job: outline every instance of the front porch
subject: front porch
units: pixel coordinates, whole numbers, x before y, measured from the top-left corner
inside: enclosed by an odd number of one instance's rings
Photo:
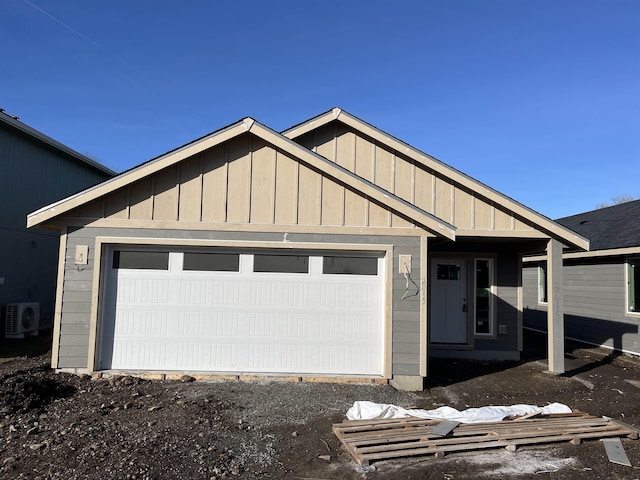
[[[562,245],[556,240],[486,239],[459,239],[455,242],[436,240],[429,244],[427,283],[427,377],[431,369],[429,359],[437,358],[512,361],[520,360],[524,348],[523,331],[522,257],[533,252],[546,252],[548,277],[549,333],[547,350],[549,371],[555,374],[564,374],[564,327],[562,303],[562,256]]]

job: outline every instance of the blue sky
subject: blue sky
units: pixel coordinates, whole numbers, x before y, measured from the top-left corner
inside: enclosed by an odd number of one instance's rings
[[[114,0],[107,2],[72,0],[2,0],[0,7],[0,106],[32,127],[120,172],[249,115],[278,131],[338,106],[553,219],[592,209],[618,195],[640,196],[640,0],[570,0],[276,1],[216,1]]]

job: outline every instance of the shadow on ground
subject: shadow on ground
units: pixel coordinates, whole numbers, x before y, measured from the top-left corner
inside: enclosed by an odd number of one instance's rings
[[[425,388],[444,387],[467,381],[471,379],[494,374],[508,370],[530,362],[540,362],[546,365],[547,359],[547,338],[546,334],[524,329],[523,348],[520,361],[487,361],[433,358],[429,362],[429,375],[425,381]],[[603,366],[612,364],[615,360],[624,354],[617,351],[600,349],[604,354],[591,356],[588,362],[572,368],[573,360],[580,357],[584,360],[584,350],[594,347],[577,342],[566,340],[565,347],[566,372],[560,376],[569,377],[588,373]]]
[[[42,333],[38,336],[28,336],[23,339],[8,339],[4,338],[0,339],[0,363],[19,357],[35,357],[49,352],[51,348],[52,337],[50,332]]]

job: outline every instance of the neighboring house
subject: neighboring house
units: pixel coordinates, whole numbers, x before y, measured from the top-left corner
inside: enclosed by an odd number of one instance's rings
[[[569,252],[564,254],[564,298],[566,333],[567,338],[579,340],[584,342],[638,355],[640,350],[640,200],[637,200],[560,219],[556,222],[590,239],[591,252]],[[546,332],[547,289],[545,260],[536,256],[525,258],[523,277],[525,304],[525,327]]]
[[[430,356],[517,360],[522,348],[521,254],[547,251],[552,271],[561,269],[561,243],[577,249],[589,248],[586,239],[473,179],[337,108],[279,134],[249,117],[145,163],[99,185],[29,214],[28,225],[60,229],[62,250],[52,363],[55,369],[75,372],[120,371],[312,377],[353,377],[389,381],[398,388],[422,389]],[[550,370],[564,371],[560,315],[556,312],[550,352]]]
[[[0,111],[0,197],[2,204],[0,211],[0,315],[2,328],[0,336],[4,336],[5,331],[4,324],[7,304],[30,302],[39,303],[40,313],[40,329],[52,328],[56,286],[56,271],[58,267],[59,233],[51,230],[35,229],[27,230],[25,218],[27,213],[113,176],[114,172],[22,123],[16,118]]]

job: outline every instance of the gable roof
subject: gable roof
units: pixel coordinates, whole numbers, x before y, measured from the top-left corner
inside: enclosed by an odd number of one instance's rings
[[[448,178],[452,181],[509,210],[532,223],[536,228],[565,244],[584,250],[589,250],[589,241],[584,237],[484,184],[427,154],[339,108],[334,108],[307,121],[292,127],[282,132],[282,135],[293,140],[307,133],[334,121],[339,121],[395,151],[405,155],[426,167]]]
[[[116,172],[59,142],[27,125],[15,118],[3,112],[0,112],[0,123],[3,123],[43,143],[72,157],[79,162],[85,164],[91,168],[98,170],[110,176],[116,175]]]
[[[36,211],[27,216],[27,226],[45,225],[54,218],[133,183],[205,150],[245,133],[250,132],[275,147],[289,154],[310,167],[320,171],[327,176],[386,206],[436,234],[449,239],[455,239],[455,227],[383,189],[270,129],[251,118],[248,117],[131,169],[98,185]]]
[[[640,199],[616,205],[598,209],[562,218],[556,220],[556,222],[590,239],[592,250],[604,250],[640,246]]]

